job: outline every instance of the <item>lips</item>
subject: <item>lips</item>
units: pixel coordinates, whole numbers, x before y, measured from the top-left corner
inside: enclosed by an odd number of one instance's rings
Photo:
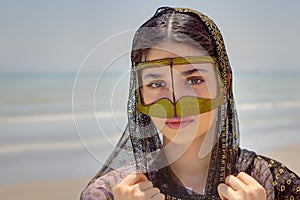
[[[176,129],[183,128],[187,126],[194,121],[192,120],[194,119],[186,118],[168,118],[165,123],[168,127],[172,129]]]

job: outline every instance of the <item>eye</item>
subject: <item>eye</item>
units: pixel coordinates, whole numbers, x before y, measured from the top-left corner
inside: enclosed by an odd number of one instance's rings
[[[204,82],[204,79],[201,77],[191,77],[187,79],[187,83],[190,85],[196,85],[200,84]]]
[[[147,83],[147,87],[154,89],[160,88],[161,87],[165,87],[166,85],[167,84],[163,81],[154,81],[150,82],[148,85]]]

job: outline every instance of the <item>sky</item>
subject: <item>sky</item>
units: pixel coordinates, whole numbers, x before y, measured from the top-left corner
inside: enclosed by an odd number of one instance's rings
[[[42,0],[0,0],[0,71],[77,71],[83,64],[88,62],[89,57],[96,47],[101,49],[95,56],[97,60],[114,59],[124,56],[128,58],[133,35],[135,30],[144,22],[152,16],[157,8],[161,6],[182,7],[192,8],[202,12],[215,21],[223,35],[232,66],[236,70],[260,70],[264,71],[273,70],[280,70],[299,71],[300,67],[299,61],[300,31],[300,1],[296,0],[283,1],[279,0],[253,0],[249,1],[227,0],[165,0],[132,0],[122,1],[112,0],[108,1],[94,0],[54,0],[50,1]],[[98,62],[90,61],[94,63],[94,68],[102,68],[106,66]],[[124,65],[128,65],[129,59],[125,61]]]

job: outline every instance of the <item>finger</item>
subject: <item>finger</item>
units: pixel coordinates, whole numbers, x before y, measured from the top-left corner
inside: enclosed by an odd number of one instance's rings
[[[151,182],[147,180],[148,181],[144,181],[137,183],[137,186],[141,189],[139,190],[144,191],[148,189],[153,188],[153,186],[152,182]]]
[[[225,189],[222,187],[224,187],[223,184],[220,184],[217,188],[219,195],[222,200],[227,200],[225,196],[223,194]]]
[[[265,199],[266,195],[266,191],[264,187],[252,177],[249,175],[243,172],[242,172],[238,174],[237,178],[238,178],[246,184],[249,189],[250,190],[247,190],[249,194],[250,195],[258,197],[261,199]]]
[[[144,174],[140,173],[134,172],[130,174],[123,179],[120,184],[129,185],[134,185],[139,182],[146,181],[148,181],[147,177]]]
[[[145,191],[144,190],[145,195],[149,198],[151,198],[160,193],[160,190],[157,188],[151,188],[149,189]]]
[[[220,184],[217,189],[220,197],[221,197],[222,200],[233,199],[235,191],[229,186],[225,184]]]
[[[232,188],[234,190],[236,190],[234,191],[245,189],[243,188],[247,187],[243,181],[242,181],[238,178],[232,175],[228,175],[230,176],[227,176],[225,180],[225,184],[226,184]]]
[[[227,200],[223,195],[219,193],[219,195],[221,199],[222,200]]]
[[[242,181],[245,185],[260,185],[255,179],[246,173],[244,172],[240,172],[237,176],[238,179]]]
[[[160,193],[158,194],[157,194],[150,199],[152,200],[165,200],[165,195],[161,193]]]

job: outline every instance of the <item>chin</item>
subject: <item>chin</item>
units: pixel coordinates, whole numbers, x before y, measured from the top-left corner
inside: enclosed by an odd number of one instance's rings
[[[174,144],[191,144],[195,139],[199,138],[199,137],[204,134],[199,134],[198,130],[194,128],[196,127],[187,127],[180,129],[171,129],[168,127],[164,127],[161,131],[164,136],[164,138],[168,140],[168,142],[170,142]]]

